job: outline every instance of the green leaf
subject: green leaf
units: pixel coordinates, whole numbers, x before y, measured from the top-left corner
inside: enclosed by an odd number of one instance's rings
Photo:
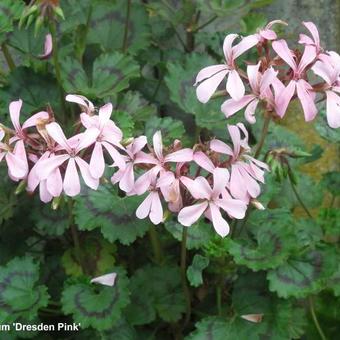
[[[13,29],[13,24],[14,20],[18,20],[19,19],[24,7],[24,2],[22,1],[2,0],[0,4],[0,42],[3,42],[6,38],[6,33],[11,32]]]
[[[25,318],[32,321],[38,314],[38,310],[42,307],[47,307],[49,297],[46,285],[37,285],[37,281],[39,280],[39,265],[33,261],[33,258],[27,256],[20,258],[14,258],[4,266],[0,267],[0,321],[2,324],[16,320],[19,318]]]
[[[98,330],[105,330],[110,328],[116,324],[120,319],[122,315],[122,310],[127,306],[130,301],[129,297],[130,293],[128,287],[129,283],[124,269],[115,267],[113,271],[117,273],[115,284],[113,287],[102,286],[98,285],[92,285],[83,283],[73,284],[65,287],[61,299],[63,312],[68,315],[72,314],[75,323],[80,323],[82,328],[92,327]]]
[[[113,245],[106,241],[102,239],[99,240],[93,237],[89,237],[82,241],[80,252],[83,259],[86,259],[86,270],[94,276],[98,276],[102,273],[110,270],[115,262],[115,253],[116,249]],[[85,274],[77,258],[77,250],[74,248],[70,248],[65,251],[62,257],[62,264],[64,268],[67,275],[77,277],[81,276]],[[93,256],[94,253],[97,256]]]
[[[337,259],[332,248],[327,248],[321,249],[310,250],[303,254],[290,257],[286,262],[274,270],[269,271],[267,275],[270,290],[277,293],[281,297],[285,298],[293,296],[292,297],[302,298],[310,294],[316,293],[325,288],[327,281],[334,272],[336,268]]]
[[[295,245],[292,227],[293,220],[291,215],[287,210],[275,209],[268,209],[264,211],[257,211],[253,212],[247,226],[247,231],[253,235],[245,239],[228,239],[229,245],[229,251],[233,256],[236,263],[240,265],[244,265],[256,271],[263,269],[275,268],[284,262],[289,256],[291,251]]]
[[[181,139],[182,142],[183,137],[185,137],[185,131],[183,123],[181,121],[174,119],[170,117],[161,118],[157,117],[153,117],[148,120],[145,126],[145,135],[147,136],[148,140],[152,140],[152,137],[156,131],[161,130],[162,134],[163,141],[166,146],[172,144],[175,139]]]
[[[192,286],[197,287],[204,283],[203,282],[202,271],[209,266],[209,259],[201,255],[197,254],[196,254],[193,259],[193,260],[192,264],[188,267],[187,272],[187,276],[188,280]]]
[[[147,266],[138,270],[137,270],[132,279],[134,289],[139,288],[139,299],[137,299],[138,306],[128,306],[128,319],[132,321],[133,324],[140,324],[144,323],[148,320],[152,321],[154,318],[154,309],[156,310],[158,315],[165,321],[170,322],[175,322],[180,319],[181,315],[185,310],[185,302],[181,286],[181,280],[179,268],[170,266],[165,267]],[[149,313],[146,315],[142,315],[138,314],[132,315],[134,313],[138,313],[143,307],[147,307],[143,313]]]
[[[55,236],[59,236],[63,235],[65,231],[69,226],[69,218],[67,210],[64,207],[57,210],[53,210],[49,205],[45,205],[41,206],[41,202],[38,202],[38,204],[34,206],[32,213],[32,218],[35,223],[35,225],[40,232],[44,235]]]
[[[340,296],[340,264],[339,264],[337,269],[333,275],[329,278],[328,283],[328,287],[332,289],[335,296]],[[340,258],[339,254],[338,253],[338,263]]]
[[[139,73],[139,67],[130,56],[124,55],[118,52],[112,52],[114,53],[101,55],[93,62],[93,70],[91,78],[87,75],[79,61],[70,57],[65,58],[61,63],[61,74],[64,88],[66,92],[72,92],[81,93],[91,98],[103,98],[117,93],[128,87],[130,79],[137,77]]]
[[[331,194],[335,196],[339,196],[340,194],[340,189],[339,191],[340,185],[340,172],[336,171],[333,171],[325,173],[322,176],[321,185],[325,187]]]
[[[200,221],[188,228],[187,237],[187,249],[199,249],[203,245],[209,242],[209,240],[213,238],[214,234],[212,227],[209,223],[205,223],[202,219]],[[183,226],[176,221],[170,220],[165,222],[165,227],[172,235],[176,240],[181,241],[182,237],[182,232]]]
[[[112,51],[122,49],[124,44],[124,40],[126,25],[127,6],[128,2],[124,0],[118,0],[114,2],[109,2],[99,3],[93,6],[93,10],[90,23],[90,27],[88,34],[87,42],[91,44],[100,44],[105,51]],[[148,17],[146,12],[144,6],[136,2],[132,2],[130,9],[130,19],[127,28],[127,51],[131,54],[135,54],[136,52],[146,48],[150,43],[150,29],[148,23]]]
[[[126,320],[122,319],[116,323],[116,326],[111,329],[104,331],[101,332],[101,340],[110,340],[114,339],[123,340],[137,340],[141,338],[137,336],[141,334],[135,330]],[[132,300],[133,302],[133,297]]]
[[[147,223],[136,218],[135,213],[136,209],[143,200],[138,196],[120,198],[110,183],[109,185],[99,187],[97,191],[92,191],[88,190],[76,199],[75,212],[75,220],[81,230],[92,230],[99,227],[101,232],[106,239],[111,242],[118,241],[125,245],[129,245],[139,237],[143,236],[148,229]]]

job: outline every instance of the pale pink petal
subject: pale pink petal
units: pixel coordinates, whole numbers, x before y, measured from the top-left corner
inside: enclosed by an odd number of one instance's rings
[[[252,35],[250,35],[243,38],[240,43],[239,43],[233,47],[233,58],[235,59],[242,54],[256,45],[257,45],[258,41],[256,34]]]
[[[319,33],[315,24],[311,22],[303,22],[303,24],[309,31],[311,33],[314,40],[314,42],[318,50],[320,47],[320,42]]]
[[[239,128],[235,125],[228,125],[228,131],[233,143],[234,149],[234,156],[236,157],[238,156],[240,152],[241,140],[241,136]]]
[[[90,167],[89,167],[91,175],[95,178],[99,178],[103,175],[105,168],[105,163],[102,146],[100,142],[96,142],[91,156],[90,163]]]
[[[226,187],[230,177],[229,172],[227,169],[221,168],[215,168],[213,174],[213,190],[212,194],[216,199],[220,194]]]
[[[198,176],[194,181],[195,189],[198,194],[198,197],[202,199],[210,199],[212,196],[213,192],[208,182],[205,177],[201,176]]]
[[[214,201],[214,203],[228,213],[231,217],[239,219],[244,219],[247,208],[247,204],[244,201],[230,198],[229,199],[225,198]]]
[[[199,71],[199,73],[197,74],[194,86],[196,86],[201,82],[213,76],[222,71],[224,71],[229,68],[224,64],[220,64],[218,65],[214,65],[206,67]]]
[[[277,71],[270,67],[270,68],[265,71],[262,76],[260,83],[260,93],[263,94],[267,91],[270,85],[272,84],[278,73]]]
[[[270,29],[273,25],[277,24],[281,24],[287,26],[289,25],[284,21],[280,20],[275,19],[277,20],[273,20],[268,23],[265,27],[265,29]]]
[[[167,187],[171,185],[175,179],[175,176],[173,172],[169,171],[165,171],[161,173],[158,180],[157,181],[157,186],[158,188]]]
[[[299,36],[299,40],[298,42],[299,44],[310,45],[314,45],[314,43],[313,39],[308,36],[304,34],[300,34]]]
[[[64,190],[65,194],[72,197],[78,195],[80,192],[80,185],[79,176],[76,168],[75,159],[70,157],[66,170],[63,185]]]
[[[58,123],[54,122],[51,123],[46,125],[46,129],[48,133],[53,139],[55,141],[61,146],[68,152],[71,153],[72,151],[71,147],[70,146],[62,129]]]
[[[277,35],[276,34],[273,30],[267,29],[263,30],[261,30],[260,33],[261,37],[262,37],[267,40],[275,40],[277,39]]]
[[[163,147],[162,136],[161,131],[158,131],[154,134],[153,139],[153,145],[154,151],[158,159],[158,160],[163,161]]]
[[[152,197],[152,201],[151,205],[150,212],[149,216],[151,221],[154,225],[157,225],[163,221],[163,210],[160,198],[158,192],[155,191],[151,193]]]
[[[323,62],[319,61],[318,61],[313,65],[312,70],[314,73],[322,78],[330,85],[334,82],[332,68],[331,66]]]
[[[47,203],[51,201],[53,197],[49,192],[47,189],[46,180],[40,182],[39,191],[39,196],[41,201],[45,203]]]
[[[188,148],[184,149],[182,149],[169,154],[165,157],[164,162],[178,162],[176,163],[183,162],[189,162],[193,160],[193,150]]]
[[[20,120],[20,113],[23,101],[20,99],[17,101],[12,101],[9,105],[9,110],[12,123],[17,133],[18,133],[21,131]]]
[[[107,150],[111,157],[114,162],[114,165],[120,168],[124,168],[125,166],[125,161],[123,156],[110,144],[106,142],[101,142],[102,146],[104,146],[106,150]]]
[[[198,100],[202,103],[207,103],[211,97],[215,92],[219,85],[228,73],[230,69],[226,66],[223,67],[225,68],[221,71],[204,80],[197,86],[196,91],[196,95]]]
[[[109,273],[111,274],[107,274],[91,279],[90,283],[97,283],[106,286],[112,287],[116,284],[115,283],[117,276],[117,274],[115,273]]]
[[[218,206],[217,207],[214,203],[210,202],[209,205],[212,220],[213,226],[215,230],[220,236],[224,237],[229,234],[230,229],[228,224],[227,222],[222,216]]]
[[[146,136],[141,136],[136,138],[135,138],[133,142],[126,148],[129,149],[130,149],[132,154],[136,154],[138,152],[142,150],[147,143],[147,139]]]
[[[89,164],[79,157],[75,157],[75,160],[79,168],[83,179],[86,185],[90,187],[92,189],[96,191],[99,185],[99,179],[97,178],[95,178],[91,175],[89,167]]]
[[[100,107],[98,115],[99,116],[100,128],[101,130],[109,121],[111,116],[112,110],[112,104],[110,103],[108,103],[101,107]]]
[[[37,165],[37,174],[40,180],[42,180],[47,179],[50,174],[57,168],[63,164],[64,162],[70,158],[70,156],[66,154],[62,155],[53,156],[45,160],[44,160]]]
[[[247,121],[251,124],[257,123],[256,122],[255,114],[257,106],[259,102],[259,100],[257,99],[255,99],[248,105],[245,111],[245,117]]]
[[[307,45],[306,47],[305,45],[305,49],[298,66],[298,72],[300,72],[300,73],[304,71],[306,67],[314,61],[316,57],[316,51],[314,47],[312,46]]]
[[[229,73],[226,88],[231,97],[235,100],[239,100],[243,97],[245,92],[245,88],[243,83],[237,71],[232,69]]]
[[[46,186],[49,193],[54,197],[58,197],[61,195],[63,187],[63,183],[61,174],[59,168],[57,168],[47,177],[46,182]]]
[[[275,100],[276,109],[276,113],[282,118],[285,114],[289,104],[295,92],[296,84],[295,80],[291,80],[290,82],[280,94],[279,93]]]
[[[240,174],[242,178],[243,182],[246,187],[247,191],[251,197],[256,198],[260,193],[260,187],[256,180],[250,176],[246,169],[244,167],[240,166],[239,168]]]
[[[225,143],[219,140],[215,139],[210,141],[210,149],[218,153],[224,154],[232,156],[234,155],[233,150]]]
[[[204,202],[200,203],[190,206],[185,207],[180,211],[178,215],[178,222],[184,226],[190,226],[194,224],[201,216],[207,208],[208,206],[208,202]]]
[[[206,154],[201,151],[199,151],[194,153],[194,161],[202,168],[207,171],[211,173],[214,171],[215,167],[211,160],[210,159]]]
[[[44,48],[44,53],[39,55],[38,57],[41,59],[45,59],[49,57],[52,53],[53,47],[52,36],[49,32],[45,37]]]
[[[326,107],[327,115],[327,119],[328,125],[332,128],[339,128],[340,126],[340,97],[335,93],[331,91],[326,91],[327,98]]]
[[[199,189],[196,184],[195,181],[187,177],[183,176],[181,176],[180,181],[195,199],[199,199],[202,198],[201,191],[200,193]]]
[[[232,45],[234,41],[238,36],[237,34],[228,34],[225,38],[223,44],[223,50],[225,57],[226,60],[229,65],[233,64],[233,50]]]
[[[136,156],[134,162],[134,164],[142,164],[140,163],[149,164],[158,164],[159,162],[156,158],[149,154],[144,153],[146,152],[140,151],[136,154]]]
[[[86,129],[85,132],[80,135],[80,139],[75,151],[77,153],[95,143],[96,140],[100,132],[97,128],[88,128],[90,129]]]
[[[39,160],[40,162],[46,159],[50,156],[50,152],[48,151],[44,153],[37,162],[37,163],[35,163],[28,175],[27,180],[27,188],[26,186],[27,191],[32,192],[34,191],[39,184],[40,180],[38,176],[37,169],[39,162],[38,164]]]
[[[300,79],[297,83],[297,94],[302,106],[304,113],[305,119],[307,122],[313,120],[315,117],[318,111],[314,102],[314,100],[310,92],[313,88],[304,80]]]
[[[245,185],[244,184],[244,180],[239,170],[239,166],[237,164],[233,164],[231,168],[230,185],[230,191],[233,196],[239,199],[244,200],[247,196],[247,189]]]
[[[250,86],[253,92],[258,92],[259,90],[259,68],[261,63],[259,62],[255,65],[248,65],[247,68],[247,73]]]
[[[27,162],[26,162],[21,158],[17,156],[10,152],[7,152],[5,157],[10,175],[18,180],[21,179],[25,178],[28,172]]]
[[[280,57],[282,59],[295,71],[297,70],[297,66],[295,61],[293,52],[290,50],[285,40],[281,39],[281,40],[274,41],[272,44],[272,46],[274,50]]]
[[[90,116],[86,113],[84,112],[80,114],[80,119],[83,126],[88,129],[89,128],[94,127],[98,127],[97,121],[96,118],[95,120],[96,116]]]
[[[88,114],[93,113],[95,109],[93,103],[85,97],[80,95],[78,95],[70,94],[65,97],[66,101],[76,103]]]
[[[133,189],[134,185],[134,175],[133,164],[131,163],[127,163],[126,169],[121,171],[123,171],[123,175],[121,179],[120,180],[119,185],[120,189],[126,192],[129,192]]]
[[[134,190],[137,195],[141,195],[146,192],[149,188],[152,182],[155,180],[158,173],[154,173],[156,172],[152,169],[150,169],[142,175],[135,181]]]
[[[33,115],[33,116],[26,120],[22,126],[22,129],[25,129],[34,126],[38,123],[39,120],[46,120],[50,117],[49,116],[48,112],[42,111]]]
[[[137,218],[142,219],[146,218],[149,214],[150,212],[153,199],[153,196],[151,191],[148,195],[136,210],[136,214]]]
[[[230,117],[231,116],[237,112],[242,109],[250,102],[255,99],[255,95],[246,95],[239,100],[229,99],[224,102],[221,106],[221,111],[225,114],[226,118]]]

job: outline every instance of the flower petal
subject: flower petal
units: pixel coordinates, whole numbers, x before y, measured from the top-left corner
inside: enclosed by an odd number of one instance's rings
[[[215,139],[210,141],[210,149],[218,153],[224,154],[228,155],[233,156],[234,154],[233,150],[231,149],[229,145],[228,145],[222,141]]]
[[[149,215],[151,208],[153,198],[152,193],[149,193],[147,197],[144,200],[139,206],[136,211],[136,214],[137,218],[142,219],[146,218]]]
[[[247,205],[244,201],[236,199],[231,199],[224,198],[222,199],[216,200],[215,203],[217,205],[224,210],[232,217],[238,219],[242,219],[245,217],[245,213],[247,209]]]
[[[58,197],[61,195],[63,187],[63,183],[61,174],[59,168],[56,168],[56,169],[52,171],[50,175],[47,177],[46,182],[46,186],[49,193],[54,197]]]
[[[193,160],[193,150],[188,148],[184,149],[182,149],[171,153],[166,156],[164,160],[164,162],[189,162]]]
[[[163,161],[163,147],[162,136],[161,131],[157,131],[153,136],[153,145],[154,151],[159,161]]]
[[[224,102],[221,106],[221,111],[225,114],[226,118],[228,118],[243,108],[250,102],[255,99],[255,95],[245,95],[239,100],[229,99]]]
[[[111,274],[107,274],[91,279],[90,283],[98,283],[102,285],[113,287],[115,283],[117,276],[117,274],[115,273],[109,273]]]
[[[335,93],[331,91],[326,91],[327,98],[326,107],[327,115],[327,119],[328,125],[332,128],[339,128],[340,126],[340,97]]]
[[[160,198],[158,192],[155,191],[151,193],[152,197],[152,201],[149,215],[150,219],[153,224],[157,225],[163,221],[163,210]]]
[[[72,152],[72,148],[70,146],[62,129],[58,123],[54,122],[51,123],[46,125],[46,129],[48,133],[53,139],[55,141],[63,148],[68,152],[70,153]]]
[[[274,50],[279,56],[282,59],[295,71],[297,70],[297,66],[295,61],[293,52],[290,50],[285,40],[281,39],[281,40],[274,41],[272,44],[272,47]]]
[[[226,187],[230,177],[229,172],[227,169],[219,168],[215,168],[213,174],[213,190],[212,194],[216,199],[220,194]]]
[[[50,174],[57,168],[63,164],[64,162],[70,158],[70,156],[66,154],[62,155],[51,156],[50,158],[49,158],[40,162],[37,166],[37,174],[40,180],[42,180],[47,179]]]
[[[17,101],[13,101],[9,104],[9,108],[10,116],[12,123],[17,133],[21,131],[20,120],[20,113],[23,101],[20,99]]]
[[[211,160],[210,159],[206,154],[201,151],[198,151],[194,153],[194,161],[202,168],[207,171],[211,173],[214,171],[215,167]]]
[[[40,119],[41,120],[46,120],[50,117],[49,116],[48,112],[42,111],[33,115],[33,116],[26,120],[22,126],[22,129],[25,129],[34,126],[36,126]]]
[[[245,117],[247,121],[251,124],[257,123],[256,122],[255,114],[257,106],[259,102],[259,100],[257,99],[255,99],[248,105],[245,111]]]
[[[99,178],[103,175],[105,168],[105,162],[103,154],[102,144],[100,142],[96,142],[91,156],[89,169],[90,169],[91,176],[95,178]]]
[[[291,80],[289,84],[284,89],[275,99],[276,113],[282,118],[285,114],[289,104],[295,92],[296,84],[295,80]]]
[[[100,126],[100,130],[109,122],[111,115],[112,111],[112,107],[113,108],[111,103],[108,103],[101,107],[100,107],[98,115],[99,117]]]
[[[252,35],[250,35],[243,38],[238,44],[233,47],[233,58],[235,59],[242,54],[256,45],[257,45],[258,42],[258,38],[256,34]]]
[[[305,119],[307,122],[313,120],[315,117],[318,111],[314,102],[314,99],[311,94],[310,90],[312,90],[312,87],[304,80],[300,79],[297,83],[297,94],[302,106],[304,113]]]
[[[185,207],[180,211],[178,215],[178,222],[184,226],[190,226],[196,222],[201,216],[207,208],[208,204],[205,200],[205,202],[200,203],[190,206]]]
[[[245,88],[243,83],[237,71],[232,69],[229,73],[226,88],[231,97],[235,100],[239,100],[243,97],[245,92]]]
[[[90,187],[92,189],[96,191],[99,185],[99,179],[92,176],[90,172],[89,164],[79,157],[75,157],[75,160],[79,168],[83,179],[86,185]]]
[[[65,194],[72,197],[78,195],[80,192],[80,185],[79,176],[76,167],[74,158],[70,158],[66,169],[63,185],[64,190]]]
[[[228,224],[227,222],[222,216],[218,206],[213,203],[209,203],[209,206],[212,220],[213,226],[215,230],[220,236],[224,237],[229,234],[230,229]]]

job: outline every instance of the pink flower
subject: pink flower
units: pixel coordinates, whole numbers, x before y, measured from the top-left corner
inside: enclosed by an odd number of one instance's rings
[[[198,85],[196,90],[196,94],[199,101],[203,103],[207,103],[224,78],[228,75],[226,87],[227,91],[233,99],[238,100],[244,96],[245,89],[242,81],[235,67],[235,59],[249,49],[256,45],[258,41],[257,37],[254,35],[243,38],[240,43],[234,46],[231,45],[238,36],[235,34],[228,34],[224,41],[223,48],[226,64],[222,64],[205,67],[197,74],[196,81],[194,86]]]
[[[196,164],[197,164],[202,168],[208,172],[211,173],[213,173],[215,166],[211,160],[205,153],[201,151],[198,151],[194,153],[194,157],[193,157]]]
[[[210,141],[210,148],[217,153],[228,155],[230,156],[231,169],[230,184],[229,188],[232,195],[233,196],[246,202],[249,202],[250,198],[256,198],[260,193],[260,187],[257,181],[264,183],[264,170],[268,170],[268,166],[264,163],[256,159],[249,155],[250,148],[248,144],[248,135],[247,131],[242,123],[238,123],[237,125],[228,125],[228,130],[233,143],[233,150],[225,143],[217,139]],[[245,136],[244,139],[241,139],[241,130]]]
[[[168,154],[164,156],[163,151],[163,147],[162,136],[161,131],[157,131],[153,137],[153,145],[154,153],[155,157],[153,162],[154,166],[149,170],[137,179],[134,188],[135,192],[139,195],[143,194],[147,189],[150,185],[152,181],[154,181],[160,172],[166,170],[167,163],[178,163],[189,162],[193,160],[193,153],[192,149],[187,148],[176,151]]]
[[[300,34],[299,41],[299,43],[304,45],[313,46],[315,49],[316,55],[319,55],[322,51],[322,47],[320,46],[320,42],[319,33],[317,28],[315,24],[311,22],[303,22],[303,25],[308,29],[312,36],[312,38],[304,34]]]
[[[296,91],[301,103],[306,121],[310,121],[314,119],[317,113],[317,109],[314,102],[315,94],[312,87],[304,78],[306,68],[315,60],[316,56],[315,48],[309,45],[305,46],[304,52],[298,64],[296,62],[297,57],[288,47],[287,42],[283,40],[273,41],[272,47],[275,51],[291,68],[293,72],[293,78],[282,92],[276,98],[276,107],[277,113],[282,119],[292,98]]]
[[[51,156],[47,159],[40,162],[37,168],[38,175],[40,180],[48,180],[49,176],[67,160],[67,164],[62,187],[66,195],[71,196],[77,196],[80,192],[80,182],[77,167],[78,167],[86,185],[95,190],[98,188],[99,182],[98,178],[93,178],[90,172],[88,163],[87,163],[78,155],[81,151],[94,143],[99,133],[98,129],[91,128],[67,140],[59,124],[54,122],[46,125],[47,132],[59,145],[61,150],[66,150],[66,154],[55,155]],[[61,183],[60,181],[51,183],[59,190],[61,189]]]
[[[153,224],[157,225],[163,221],[163,210],[160,198],[159,188],[159,184],[155,179],[150,185],[149,189],[149,193],[141,204],[136,211],[137,218],[142,219],[146,218],[148,216]]]
[[[146,154],[145,152],[141,151],[147,143],[147,139],[145,136],[141,136],[134,139],[130,144],[126,146],[125,151],[128,156],[124,156],[125,166],[117,171],[111,178],[111,182],[114,184],[119,182],[120,189],[128,193],[132,191],[135,184],[134,165],[139,164],[155,164],[156,162],[155,158],[150,155]]]
[[[93,178],[101,178],[105,169],[105,163],[103,151],[103,146],[114,161],[114,164],[121,168],[125,167],[125,162],[121,154],[115,149],[117,148],[124,149],[120,143],[123,136],[122,132],[110,118],[112,111],[112,104],[108,103],[100,108],[98,115],[89,116],[87,113],[81,113],[81,119],[82,123],[87,129],[94,128],[99,129],[99,134],[95,143],[90,162],[90,171]]]
[[[277,74],[278,73],[271,68],[267,69],[262,75],[259,71],[260,66],[260,62],[256,65],[248,65],[247,70],[248,77],[250,86],[252,90],[252,94],[246,95],[242,99],[238,100],[231,99],[227,100],[222,104],[221,109],[227,118],[233,115],[238,111],[247,106],[245,112],[245,117],[248,122],[252,124],[256,122],[255,116],[255,112],[257,107],[260,100],[266,100],[273,101],[273,96],[270,89],[270,86],[276,77]]]
[[[318,61],[314,64],[312,68],[313,72],[325,80],[327,86],[325,91],[327,96],[326,107],[327,120],[330,127],[335,128],[340,127],[340,95],[339,97],[340,89],[340,56],[335,52],[329,52],[329,55],[323,55],[319,57],[322,58],[322,61]]]
[[[83,111],[89,115],[93,115],[95,111],[95,108],[92,102],[85,97],[80,95],[68,94],[65,99],[69,102],[77,103]]]
[[[277,35],[276,34],[271,28],[274,24],[279,24],[288,25],[287,23],[281,20],[276,20],[269,22],[264,28],[259,30],[259,32],[254,35],[257,37],[258,42],[262,42],[261,43],[267,40],[272,41],[270,40],[275,40],[277,39]]]
[[[59,197],[62,192],[62,177],[59,168],[54,169],[45,180],[40,180],[38,171],[40,163],[49,158],[49,157],[53,157],[56,155],[50,151],[46,151],[35,164],[31,170],[28,176],[27,181],[27,191],[33,192],[39,184],[39,193],[41,201],[45,203],[51,201],[53,197]]]
[[[190,226],[196,222],[201,216],[203,214],[212,221],[215,231],[222,237],[226,236],[230,230],[228,223],[222,216],[220,209],[224,210],[231,216],[235,218],[242,219],[245,215],[247,205],[242,201],[233,199],[230,197],[222,197],[222,192],[224,192],[229,179],[229,173],[227,169],[216,168],[213,173],[213,188],[211,188],[207,180],[203,177],[198,177],[194,180],[187,178],[186,180],[182,179],[183,182],[193,197],[200,202],[182,209],[178,215],[178,221],[185,226]]]
[[[52,35],[50,33],[45,36],[44,51],[44,53],[39,55],[38,58],[41,59],[45,59],[49,58],[52,53],[53,47]]]

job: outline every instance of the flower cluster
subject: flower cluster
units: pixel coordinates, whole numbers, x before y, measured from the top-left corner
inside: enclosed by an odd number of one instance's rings
[[[205,103],[211,98],[225,77],[227,77],[226,86],[226,92],[231,96],[221,105],[221,110],[228,118],[245,107],[245,118],[251,124],[255,123],[255,112],[260,102],[266,111],[282,118],[286,113],[289,103],[297,97],[301,104],[306,122],[314,119],[318,111],[316,104],[317,93],[321,95],[321,100],[326,97],[326,104],[327,120],[330,127],[335,128],[340,127],[340,56],[334,51],[324,51],[320,44],[319,34],[315,25],[311,22],[303,22],[304,25],[311,35],[300,34],[299,44],[303,45],[304,49],[302,53],[297,49],[292,51],[285,40],[278,39],[277,35],[271,28],[275,23],[286,24],[277,20],[270,23],[257,33],[243,38],[238,44],[234,45],[237,35],[233,34],[227,35],[222,46],[225,58],[225,64],[209,66],[201,70],[196,77],[196,91],[198,100]],[[254,65],[248,64],[246,73],[236,65],[236,59],[242,54],[256,46],[259,54],[258,63]],[[244,81],[249,85],[249,93],[245,94]],[[318,82],[317,76],[322,78],[322,83]]]
[[[8,174],[12,180],[26,182],[27,191],[34,192],[39,186],[40,199],[45,203],[64,195],[73,197],[81,193],[81,178],[85,185],[95,190],[98,188],[100,179],[104,174],[106,162],[116,170],[110,180],[129,196],[134,195],[146,195],[136,212],[136,216],[141,219],[148,217],[155,226],[164,220],[164,206],[167,205],[169,211],[178,214],[178,222],[189,227],[203,215],[212,222],[216,231],[223,236],[228,234],[229,226],[223,212],[230,218],[244,218],[247,207],[260,193],[259,182],[264,182],[264,171],[268,169],[267,165],[253,158],[248,143],[248,134],[243,124],[229,125],[228,130],[233,144],[233,148],[216,138],[207,144],[197,144],[194,149],[182,148],[180,140],[175,140],[169,148],[163,145],[161,130],[153,135],[152,145],[148,145],[146,135],[124,141],[122,132],[111,119],[112,104],[108,103],[97,110],[91,102],[84,97],[76,95],[68,95],[65,100],[79,104],[82,111],[76,134],[67,139],[60,125],[54,121],[53,113],[44,111],[35,114],[22,125],[20,123],[21,100],[12,102],[9,107],[13,129],[1,125],[0,134],[0,160],[5,159],[8,167]]]

